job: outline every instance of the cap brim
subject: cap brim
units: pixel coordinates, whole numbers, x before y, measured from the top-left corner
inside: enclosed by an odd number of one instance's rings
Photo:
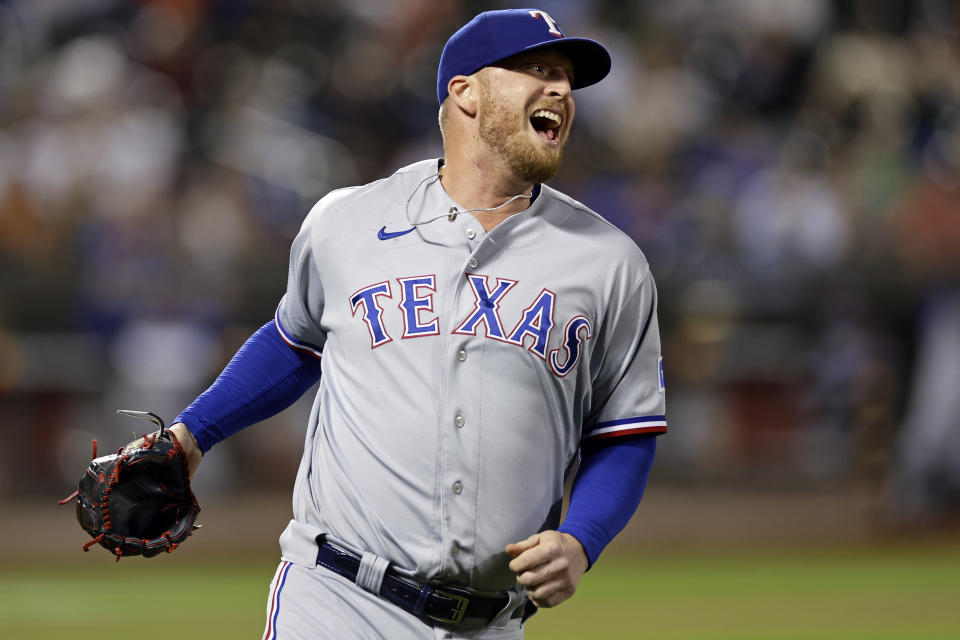
[[[519,53],[545,48],[557,49],[566,55],[571,61],[573,65],[574,76],[571,85],[572,90],[589,86],[597,83],[607,76],[611,68],[611,57],[605,48],[598,42],[585,38],[563,38],[533,45],[524,49]]]

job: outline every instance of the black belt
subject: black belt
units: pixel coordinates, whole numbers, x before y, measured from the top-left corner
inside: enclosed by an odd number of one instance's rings
[[[397,573],[392,567],[387,567],[378,596],[419,617],[442,626],[455,626],[468,619],[477,619],[488,625],[508,604],[510,598],[506,595],[492,596],[481,596],[457,587],[420,583]],[[362,558],[352,552],[329,543],[319,536],[317,563],[351,581],[356,582]],[[521,617],[525,608],[518,603],[518,608],[512,613],[511,618]]]

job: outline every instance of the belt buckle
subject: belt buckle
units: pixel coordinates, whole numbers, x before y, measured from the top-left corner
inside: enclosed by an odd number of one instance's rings
[[[463,620],[469,601],[469,597],[440,589],[434,589],[433,593],[452,599],[456,602],[453,617],[447,618],[428,614],[427,617],[436,622],[454,625],[458,624]]]

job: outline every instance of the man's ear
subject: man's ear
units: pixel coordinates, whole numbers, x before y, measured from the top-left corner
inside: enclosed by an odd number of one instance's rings
[[[477,115],[479,87],[477,85],[479,81],[476,75],[468,76],[458,75],[451,78],[448,84],[448,93],[450,98],[459,109],[472,117]]]

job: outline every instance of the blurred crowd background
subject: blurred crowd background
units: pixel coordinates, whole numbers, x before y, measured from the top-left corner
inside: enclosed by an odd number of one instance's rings
[[[605,82],[576,93],[578,117],[556,186],[596,210],[634,237],[651,261],[658,284],[670,431],[661,441],[653,482],[690,486],[750,486],[789,490],[864,487],[875,497],[879,518],[891,522],[932,522],[960,511],[960,11],[951,0],[543,0],[538,3],[570,34],[597,38],[611,49],[615,66]],[[450,0],[0,0],[0,439],[0,500],[44,500],[71,491],[96,436],[108,451],[146,428],[114,414],[116,408],[149,409],[171,418],[205,388],[248,334],[270,319],[285,286],[288,246],[310,206],[330,189],[384,177],[408,162],[441,155],[435,92],[436,65],[445,39],[477,11],[517,4]],[[207,494],[267,487],[289,492],[301,448],[309,398],[280,416],[217,446],[196,479]]]

